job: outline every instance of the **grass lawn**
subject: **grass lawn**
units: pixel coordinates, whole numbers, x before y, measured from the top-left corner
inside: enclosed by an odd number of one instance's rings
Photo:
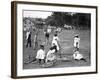
[[[81,61],[73,61],[75,60],[63,61],[59,60],[57,61],[55,66],[53,66],[53,68],[62,67],[71,67],[86,66],[90,66],[91,64],[90,60],[91,52],[90,53],[91,49],[90,51],[91,47],[90,49],[91,44],[90,46],[91,40],[90,42],[91,37],[90,39],[91,33],[90,35],[90,30],[62,30],[62,32],[58,34],[58,35],[60,39],[61,52],[61,56],[64,57],[72,56],[73,52],[73,44],[74,36],[75,34],[79,34],[80,40],[80,53],[83,54],[84,57],[86,58],[87,62]],[[26,69],[31,69],[42,68],[37,64],[39,63],[33,63],[25,64],[26,60],[27,62],[29,58],[29,56],[34,57],[36,56],[36,51],[37,53],[38,47],[35,51],[33,46],[34,42],[33,44],[34,36],[34,32],[32,32],[32,47],[30,47],[26,48],[25,34],[24,32],[23,41],[23,68]],[[44,34],[42,29],[41,29],[38,34],[39,34],[38,39],[38,43],[39,45],[43,43],[45,40]],[[45,48],[46,52],[48,51],[51,45],[52,38],[53,36],[53,31],[50,35],[49,44],[44,46],[46,47]]]

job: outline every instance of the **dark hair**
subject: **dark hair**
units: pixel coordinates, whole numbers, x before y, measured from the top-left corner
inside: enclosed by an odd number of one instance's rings
[[[80,36],[77,34],[74,36],[78,38]]]
[[[44,48],[44,45],[40,45],[40,48]]]
[[[56,49],[55,50],[57,53],[57,46],[56,45],[51,47],[50,46],[50,50]]]
[[[51,47],[50,46],[50,50],[53,50],[55,48]]]
[[[57,34],[54,34],[54,36],[57,36]]]

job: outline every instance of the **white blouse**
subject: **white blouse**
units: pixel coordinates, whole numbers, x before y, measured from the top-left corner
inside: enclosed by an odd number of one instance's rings
[[[46,56],[46,63],[47,61],[48,60],[52,61],[57,57],[53,54],[55,53],[55,49],[53,50],[49,50]]]
[[[59,50],[59,46],[56,40],[53,40],[52,43],[52,47],[54,43],[57,47],[57,50]]]
[[[44,59],[45,57],[45,51],[41,49],[37,51],[37,53],[36,58],[39,59]]]

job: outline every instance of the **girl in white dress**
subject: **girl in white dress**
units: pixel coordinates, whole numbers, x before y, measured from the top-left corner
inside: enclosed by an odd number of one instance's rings
[[[74,40],[74,48],[77,50],[79,50],[80,39],[78,35],[75,35]]]
[[[84,55],[80,54],[78,50],[75,50],[73,56],[74,60],[82,60],[86,62],[86,59],[82,56]]]
[[[40,48],[37,52],[36,59],[38,60],[39,64],[42,64],[42,62],[45,62],[45,53],[44,46],[42,45],[40,45]]]
[[[56,46],[52,46],[54,47],[51,47],[49,51],[47,52],[46,59],[46,63],[49,61],[54,61],[56,58],[55,51],[56,53]]]
[[[53,37],[52,44],[52,46],[56,45],[57,47],[57,51],[59,51],[60,47],[59,49],[59,44],[58,43],[59,39],[56,33]]]

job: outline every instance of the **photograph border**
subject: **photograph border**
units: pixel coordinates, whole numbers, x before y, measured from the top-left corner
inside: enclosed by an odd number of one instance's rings
[[[53,3],[48,3],[34,2],[19,1],[12,1],[11,4],[11,77],[16,79],[19,78],[30,78],[35,77],[33,78],[38,77],[43,77],[58,76],[73,75],[89,74],[93,74],[98,72],[98,66],[97,68],[98,64],[97,66],[98,60],[98,52],[97,54],[98,48],[97,46],[98,42],[98,31],[97,33],[98,28],[97,23],[98,25],[98,16],[97,18],[98,14],[97,15],[98,11],[98,7],[96,6],[82,5],[67,4],[63,4]],[[44,75],[40,75],[26,76],[17,76],[17,4],[26,4],[31,5],[29,4],[33,5],[31,4],[38,5],[42,5],[53,6],[68,7],[75,7],[79,8],[77,7],[82,8],[89,8],[96,9],[96,46],[95,44],[96,50],[96,71],[92,72],[88,72],[76,73],[69,73],[65,74],[67,73],[59,74],[54,74]]]

